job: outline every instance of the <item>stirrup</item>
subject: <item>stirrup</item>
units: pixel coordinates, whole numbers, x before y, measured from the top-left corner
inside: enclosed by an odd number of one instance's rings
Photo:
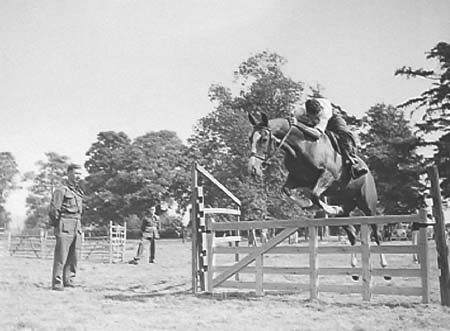
[[[351,177],[354,179],[358,178],[368,173],[368,170],[365,168],[359,168],[357,169],[353,166],[351,166],[350,171]]]

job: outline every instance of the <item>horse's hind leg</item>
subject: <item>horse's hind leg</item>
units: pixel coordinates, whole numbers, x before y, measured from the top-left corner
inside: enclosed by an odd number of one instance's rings
[[[371,176],[372,180],[365,183],[362,189],[362,193],[361,198],[358,202],[358,207],[368,216],[375,216],[376,214],[377,195],[374,182]],[[371,224],[372,231],[372,235],[377,245],[381,245],[382,238],[378,230],[378,226],[375,224]],[[384,254],[380,252],[380,264],[382,268],[387,267],[387,261]],[[392,278],[389,276],[384,276],[385,280],[389,280]]]
[[[344,226],[342,226],[342,227],[346,233],[351,246],[354,246],[356,243],[356,231],[353,225],[346,225]],[[344,206],[344,212],[341,217],[347,217],[350,215],[350,211],[354,209],[355,206],[350,206],[346,205],[348,206]],[[350,256],[351,257],[350,262],[352,268],[355,268],[357,265],[357,258],[355,253],[351,253]],[[356,281],[359,280],[359,275],[353,273],[352,278],[352,279]]]
[[[355,228],[351,225],[345,225],[347,226],[343,226],[344,231],[345,231],[350,242],[351,246],[354,246],[356,242],[356,232]],[[356,268],[357,262],[356,254],[352,253],[351,254],[351,266]]]
[[[372,237],[373,237],[377,245],[380,246],[381,244],[382,238],[380,233],[376,224],[371,224],[372,233]],[[380,253],[380,263],[381,267],[385,268],[387,265],[387,261],[385,255],[382,253]],[[367,208],[366,210],[363,206],[359,207],[367,216],[374,216],[375,212]]]
[[[418,236],[419,234],[417,230],[413,229],[412,234],[412,245],[417,245],[418,241]],[[415,253],[413,255],[413,262],[415,263],[419,263],[418,255],[419,254]]]
[[[381,243],[382,238],[378,230],[378,226],[375,224],[371,224],[372,231],[372,235],[375,241],[378,246],[382,244]],[[387,262],[384,254],[382,252],[380,255],[380,264],[384,269],[387,265]]]
[[[347,201],[342,205],[343,211],[338,217],[347,217],[349,216],[351,211],[356,207],[356,203],[350,198],[348,199],[344,199]],[[344,225],[346,226],[342,226],[342,227],[346,233],[351,246],[354,246],[356,243],[356,231],[354,226],[350,225]],[[357,265],[357,258],[355,253],[351,253],[350,256],[351,257],[350,264],[354,269]],[[359,275],[353,273],[352,278],[352,279],[356,281],[359,279]]]
[[[380,233],[376,224],[371,224],[372,234],[372,236],[378,246],[382,245],[381,244],[382,238]],[[380,252],[380,264],[384,269],[387,265],[387,261],[384,254]],[[374,216],[375,214],[376,213],[369,210],[361,206],[359,208],[368,216]]]

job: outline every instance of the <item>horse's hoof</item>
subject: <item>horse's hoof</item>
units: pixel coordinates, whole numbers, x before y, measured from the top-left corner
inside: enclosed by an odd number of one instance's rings
[[[296,199],[298,204],[301,208],[309,208],[313,206],[313,202],[309,199],[303,196],[301,196]]]
[[[359,279],[359,275],[352,275],[352,280],[354,281],[358,281]]]

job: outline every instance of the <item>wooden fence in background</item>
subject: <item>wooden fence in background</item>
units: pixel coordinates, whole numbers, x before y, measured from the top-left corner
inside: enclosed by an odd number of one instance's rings
[[[96,262],[113,263],[124,262],[124,258],[126,243],[126,222],[123,226],[114,224],[110,222],[108,236],[85,237],[83,232],[81,236],[81,244],[78,252],[80,259]],[[7,251],[10,256],[33,258],[49,259],[53,258],[55,244],[56,240],[54,235],[49,235],[47,231],[41,229],[39,235],[25,234],[13,235],[10,231],[6,236]]]

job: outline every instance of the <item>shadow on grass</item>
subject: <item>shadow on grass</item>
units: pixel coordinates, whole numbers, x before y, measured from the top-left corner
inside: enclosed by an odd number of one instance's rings
[[[311,300],[308,293],[277,291],[268,291],[263,296],[259,296],[254,292],[227,291],[212,294],[208,293],[202,293],[195,295],[198,299],[217,301],[235,300],[240,301],[260,301],[264,300],[281,302],[298,305],[308,308],[320,310],[327,309],[327,307],[333,308],[368,309],[374,309],[382,307],[393,309],[401,308],[408,309],[416,309],[428,306],[418,302],[413,302],[403,301],[404,297],[397,297],[399,301],[385,300],[376,302],[372,301],[368,302],[362,301],[361,297],[355,296],[351,298],[344,294],[342,295],[343,301],[339,302],[336,298],[328,298]],[[351,300],[350,302],[346,300]]]
[[[184,290],[179,290],[179,288],[187,285],[184,283],[180,284],[167,286],[163,288],[160,288],[143,293],[143,292],[136,293],[132,291],[138,287],[134,286],[124,291],[130,294],[121,294],[105,295],[105,299],[108,299],[118,301],[124,301],[122,302],[131,301],[144,302],[151,298],[169,296],[177,296],[190,295],[192,290],[188,289]]]
[[[418,302],[406,301],[404,297],[395,296],[393,300],[375,300],[368,302],[363,302],[359,295],[354,295],[350,298],[346,295],[342,294],[342,302],[339,298],[333,297],[325,297],[321,299],[310,300],[308,293],[304,292],[287,291],[267,291],[263,296],[259,296],[253,291],[227,291],[211,293],[204,293],[192,294],[192,288],[187,288],[188,284],[184,283],[170,285],[163,280],[151,285],[154,289],[149,290],[148,286],[140,285],[135,285],[124,288],[101,287],[78,285],[74,288],[66,289],[70,291],[92,292],[111,291],[116,292],[116,294],[103,295],[105,299],[126,302],[145,302],[152,298],[185,296],[209,301],[259,301],[263,300],[284,302],[285,303],[296,304],[313,309],[322,310],[328,307],[337,308],[345,308],[372,309],[382,307],[393,309],[401,308],[408,309],[416,309],[428,306]],[[48,283],[38,282],[32,284],[34,287],[51,291],[51,287]],[[438,302],[430,302],[433,304]]]
[[[144,293],[143,292],[126,294],[105,295],[106,300],[107,299],[119,301],[131,301],[144,302],[149,299],[158,297],[183,296],[196,298],[202,300],[214,301],[235,300],[249,301],[252,300],[260,300],[261,298],[254,293],[248,292],[235,292],[217,293],[211,294],[207,293],[193,294],[191,288],[183,290],[174,290],[186,284],[180,284],[178,285],[168,286],[164,288],[154,290]]]

